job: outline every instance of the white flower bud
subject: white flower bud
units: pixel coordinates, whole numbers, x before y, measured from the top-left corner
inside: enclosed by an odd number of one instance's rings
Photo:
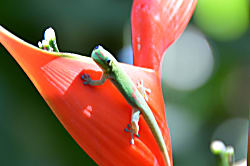
[[[232,146],[228,146],[226,147],[226,151],[229,155],[233,155],[234,153],[234,148]]]
[[[42,40],[42,47],[46,47],[49,46],[49,41],[47,40]]]
[[[214,154],[218,154],[222,152],[225,152],[226,151],[226,147],[222,141],[216,140],[217,141],[213,141],[210,146],[211,150]]]
[[[43,48],[43,46],[41,42],[39,40],[38,45],[38,47],[41,48]]]
[[[44,39],[48,41],[53,40],[57,39],[56,38],[55,36],[55,32],[51,27],[47,29],[44,34]]]

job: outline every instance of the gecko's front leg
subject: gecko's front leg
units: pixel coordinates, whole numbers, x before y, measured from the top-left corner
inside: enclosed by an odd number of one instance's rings
[[[138,126],[140,111],[137,109],[133,108],[132,111],[131,120],[131,124],[133,125],[128,125],[128,128],[125,128],[125,131],[130,133],[131,135],[130,143],[133,144],[134,144],[134,140],[133,137],[134,133],[138,138],[139,136],[139,124]]]
[[[92,80],[89,74],[88,76],[86,73],[82,75],[81,76],[82,81],[83,79],[83,84],[86,85],[88,85],[95,86],[104,84],[106,80],[108,77],[108,75],[104,73],[103,74],[100,80]]]

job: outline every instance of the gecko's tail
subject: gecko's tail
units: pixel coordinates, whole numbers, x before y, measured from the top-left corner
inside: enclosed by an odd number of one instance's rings
[[[164,150],[162,152],[166,166],[171,166],[171,163],[170,158],[168,152],[166,148],[164,148]]]

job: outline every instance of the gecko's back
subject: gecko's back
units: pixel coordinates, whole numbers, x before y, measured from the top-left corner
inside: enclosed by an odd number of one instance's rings
[[[164,155],[165,162],[170,163],[170,160],[168,156],[169,156],[166,148],[165,142],[163,138],[162,133],[151,110],[144,98],[139,91],[136,86],[125,72],[126,71],[122,70],[118,63],[119,62],[115,62],[113,67],[112,70],[113,70],[111,80],[112,82],[118,89],[122,94],[127,101],[131,106],[140,110],[151,131],[155,138],[157,143]]]
[[[116,60],[109,52],[102,48],[103,47],[98,46],[92,53],[92,57],[97,64],[101,67],[104,73],[112,82],[117,88],[121,93],[129,104],[135,109],[139,110],[142,114],[152,133],[158,145],[159,146],[163,156],[166,164],[170,166],[170,161],[166,146],[160,129],[152,112],[144,98],[139,91],[136,86],[125,72],[119,65],[119,64]]]
[[[111,79],[110,79],[112,82],[118,89],[122,94],[128,103],[133,107],[134,107],[138,109],[143,109],[142,106],[143,104],[145,108],[147,104],[146,103],[143,96],[141,95],[136,86],[133,82],[125,72],[119,65],[118,62],[113,62],[112,66]]]

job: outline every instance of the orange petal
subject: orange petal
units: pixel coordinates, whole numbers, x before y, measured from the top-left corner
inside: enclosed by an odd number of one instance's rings
[[[181,34],[184,30],[188,23],[196,6],[197,0],[134,0],[133,4],[131,17],[132,33],[132,39],[134,59],[134,65],[154,69],[159,72],[161,60],[164,52]]]
[[[102,73],[96,64],[90,58],[68,53],[53,53],[42,50],[23,41],[10,33],[0,26],[0,42],[10,53],[20,65],[48,104],[56,116],[75,140],[92,158],[98,165],[118,165],[131,165],[164,165],[163,158],[150,130],[142,117],[139,123],[140,127],[140,138],[135,138],[135,145],[130,145],[130,135],[124,131],[130,121],[131,112],[131,108],[116,88],[108,80],[104,85],[96,87],[84,86],[79,76],[84,73],[91,74],[93,79],[99,79]],[[145,69],[124,64],[120,64],[123,68],[135,82],[143,80],[146,87],[150,88],[152,92],[149,96],[149,104],[153,112],[162,131],[170,155],[171,151],[170,137],[165,117],[164,106],[160,84],[160,80],[153,70]]]

